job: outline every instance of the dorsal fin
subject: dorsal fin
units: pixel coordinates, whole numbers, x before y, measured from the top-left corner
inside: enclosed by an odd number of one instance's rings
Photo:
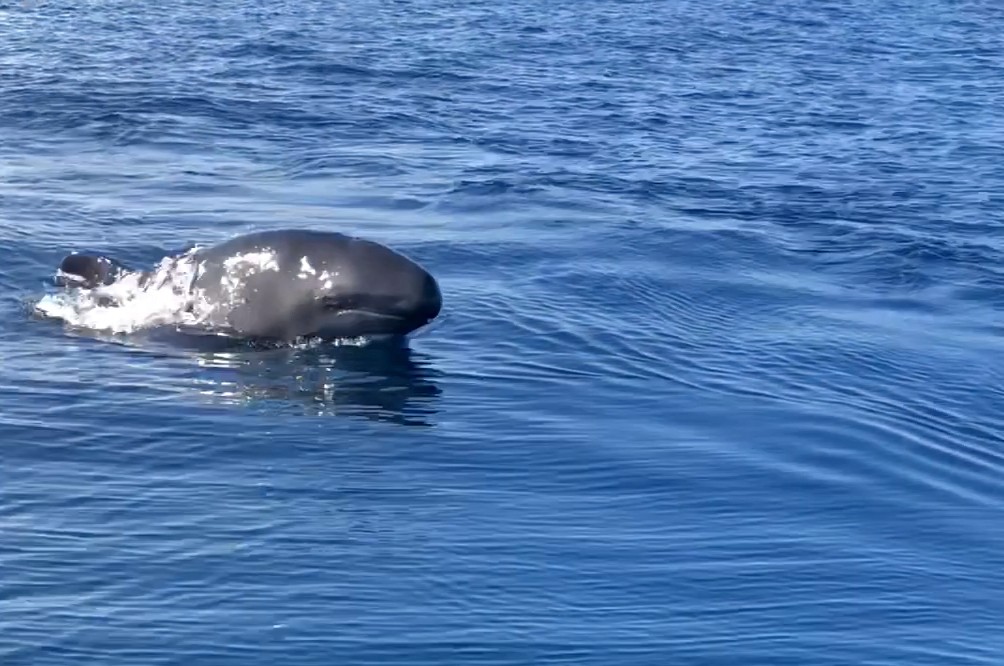
[[[113,259],[100,255],[76,254],[65,256],[56,272],[55,281],[62,286],[77,286],[87,288],[93,288],[111,284],[129,269]]]

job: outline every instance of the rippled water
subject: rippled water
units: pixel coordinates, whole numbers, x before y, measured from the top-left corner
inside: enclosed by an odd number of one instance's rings
[[[1000,4],[991,2],[558,2],[409,1],[149,3],[32,1],[0,5],[0,342],[0,663],[4,664],[733,664],[999,664],[1004,662],[1004,390],[1003,299],[1004,117]],[[100,335],[31,316],[57,263],[70,250],[100,251],[137,265],[251,230],[296,226],[346,231],[379,240],[417,258],[438,276],[447,302],[442,318],[403,346],[330,346],[264,351],[192,348],[154,337]]]

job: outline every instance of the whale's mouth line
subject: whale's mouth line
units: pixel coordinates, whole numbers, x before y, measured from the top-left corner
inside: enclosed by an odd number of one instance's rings
[[[381,319],[395,320],[400,321],[405,319],[404,316],[392,313],[375,311],[363,308],[350,308],[346,309],[340,310],[335,313],[336,317],[340,316],[361,315]]]

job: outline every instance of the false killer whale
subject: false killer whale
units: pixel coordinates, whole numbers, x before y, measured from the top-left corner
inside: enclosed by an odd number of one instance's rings
[[[405,336],[432,322],[442,311],[442,295],[436,279],[415,261],[380,243],[336,232],[294,229],[255,232],[165,259],[155,271],[136,271],[107,256],[74,253],[64,258],[56,274],[56,284],[84,289],[101,289],[132,275],[142,289],[169,281],[183,296],[184,310],[204,329],[232,336],[290,341],[301,338],[333,339],[372,336]]]

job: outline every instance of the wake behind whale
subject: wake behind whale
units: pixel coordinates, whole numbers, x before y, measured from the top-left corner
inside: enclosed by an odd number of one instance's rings
[[[54,279],[66,289],[45,295],[35,306],[35,312],[43,317],[61,320],[72,326],[111,333],[130,333],[167,326],[191,332],[243,339],[286,343],[315,337],[325,340],[379,337],[404,337],[436,319],[443,305],[439,285],[430,273],[411,259],[379,243],[338,233],[308,230],[278,230],[243,235],[210,247],[197,247],[179,255],[166,257],[150,271],[133,270],[108,257],[74,254],[65,257]]]

